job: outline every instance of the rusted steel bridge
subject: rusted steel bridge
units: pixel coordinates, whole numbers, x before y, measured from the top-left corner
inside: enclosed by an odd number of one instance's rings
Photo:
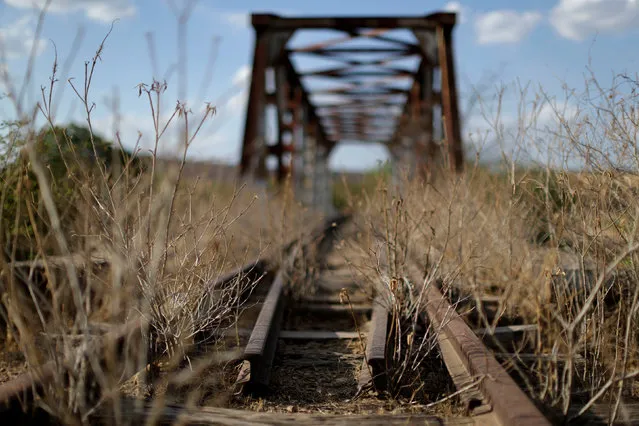
[[[241,176],[264,181],[270,177],[266,159],[275,166],[275,179],[280,182],[290,177],[299,201],[322,209],[330,204],[330,176],[327,159],[338,143],[345,141],[382,143],[387,147],[394,164],[405,166],[410,174],[419,173],[428,176],[438,167],[458,172],[463,168],[463,153],[460,131],[452,37],[456,19],[455,13],[434,13],[426,16],[402,17],[312,17],[290,18],[267,14],[252,14],[252,22],[255,32],[255,47],[240,166]],[[290,47],[290,41],[295,32],[304,30],[332,30],[339,33],[337,37],[302,47]],[[323,58],[329,66],[301,71],[294,65],[305,57]],[[275,141],[267,137],[267,112],[269,108],[275,112]],[[324,82],[319,89],[312,82]]]

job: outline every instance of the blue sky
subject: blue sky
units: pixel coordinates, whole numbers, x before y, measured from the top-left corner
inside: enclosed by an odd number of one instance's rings
[[[502,0],[460,1],[339,1],[305,2],[286,0],[263,2],[240,0],[229,2],[199,0],[189,20],[187,30],[187,103],[194,112],[200,111],[206,100],[217,106],[217,115],[205,125],[191,148],[190,155],[200,159],[215,158],[234,163],[239,157],[245,107],[247,78],[252,58],[253,34],[248,15],[253,12],[270,12],[285,15],[421,15],[440,10],[453,10],[459,13],[455,36],[456,61],[462,110],[467,106],[472,87],[488,85],[481,91],[488,100],[501,84],[513,86],[513,82],[529,83],[535,88],[540,86],[561,102],[564,82],[571,88],[582,89],[588,63],[604,84],[609,83],[615,73],[634,73],[638,66],[639,0],[546,0],[519,2]],[[90,98],[96,105],[93,113],[94,127],[108,137],[113,135],[113,95],[117,93],[122,120],[120,126],[123,143],[129,147],[135,145],[139,130],[142,134],[141,147],[150,148],[153,127],[148,102],[138,95],[137,84],[151,82],[154,76],[162,78],[178,59],[176,18],[172,4],[181,9],[185,1],[137,0],[53,0],[37,45],[33,77],[27,91],[26,104],[32,105],[39,100],[41,86],[48,83],[56,45],[61,68],[67,58],[74,58],[68,75],[81,86],[84,73],[84,61],[90,59],[115,18],[119,18],[107,41],[95,73]],[[37,21],[37,10],[31,7],[41,5],[45,0],[4,0],[0,12],[0,38],[4,65],[15,84],[21,84],[24,75]],[[343,145],[334,152],[330,161],[336,168],[361,169],[373,166],[386,155],[383,147],[367,145]],[[58,92],[65,86],[58,105],[56,120],[61,123],[84,120],[81,106],[63,75],[59,75]],[[164,111],[170,112],[178,98],[176,74],[171,73],[164,99]],[[15,117],[15,110],[7,99],[0,101],[0,113],[4,119]],[[474,109],[466,117],[465,135],[482,121]],[[504,115],[515,117],[517,104],[513,97],[506,97]],[[153,69],[148,41],[149,32],[153,37],[159,70]],[[79,31],[83,34],[79,49],[73,49],[73,43]],[[166,137],[164,149],[172,150],[171,137]],[[212,51],[216,51],[213,66],[209,66]]]

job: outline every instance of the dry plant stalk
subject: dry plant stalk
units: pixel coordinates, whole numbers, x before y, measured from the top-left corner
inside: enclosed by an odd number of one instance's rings
[[[46,360],[55,362],[55,381],[45,389],[39,405],[64,423],[89,423],[97,409],[112,410],[118,423],[127,421],[118,400],[122,383],[133,372],[148,372],[150,384],[153,378],[147,362],[160,358],[175,366],[192,366],[188,351],[196,345],[214,345],[225,329],[232,328],[244,308],[245,297],[257,282],[241,277],[223,286],[212,286],[221,274],[262,256],[281,257],[280,241],[302,233],[309,218],[316,213],[301,209],[286,191],[271,198],[251,187],[237,187],[191,176],[188,152],[206,124],[215,118],[216,107],[208,103],[195,114],[183,101],[177,100],[173,109],[166,109],[169,83],[153,79],[151,83],[138,85],[138,94],[147,103],[153,127],[153,144],[150,155],[141,155],[140,141],[122,141],[118,129],[114,136],[115,144],[110,144],[94,131],[92,86],[111,32],[118,30],[112,25],[90,60],[85,63],[82,82],[60,76],[57,55],[54,60],[48,86],[42,86],[40,103],[28,108],[23,102],[23,88],[15,88],[7,72],[1,74],[18,119],[6,125],[9,132],[3,143],[0,220],[2,224],[0,264],[2,271],[0,316],[5,344],[18,347],[30,371],[38,372]],[[55,119],[56,101],[67,84],[85,114],[86,126],[60,126]],[[143,332],[126,338],[122,349],[104,351],[96,344],[105,333],[140,318]],[[177,159],[161,158],[160,146],[177,129]],[[185,51],[185,31],[192,2],[179,14],[181,51]],[[181,100],[186,96],[186,75],[180,73]],[[37,39],[46,14],[46,6],[39,17]],[[211,364],[226,359],[224,354],[207,358]],[[123,148],[132,142],[136,145],[131,153]],[[42,121],[47,124],[41,130],[35,126]],[[114,103],[114,116],[118,115],[118,105]]]
[[[433,175],[431,181],[402,177],[402,170],[395,170],[391,187],[386,180],[347,204],[357,210],[356,222],[364,235],[359,244],[360,258],[368,259],[368,265],[357,270],[368,283],[383,282],[393,319],[395,359],[409,359],[411,328],[420,324],[411,307],[419,305],[421,284],[408,281],[406,267],[412,259],[424,266],[425,285],[439,284],[455,302],[478,301],[485,296],[500,296],[499,308],[492,322],[479,311],[480,327],[493,329],[505,320],[516,320],[537,326],[536,338],[521,349],[537,361],[511,363],[530,395],[569,418],[582,415],[595,403],[609,404],[611,423],[623,411],[624,401],[638,397],[633,380],[639,361],[637,326],[639,303],[637,236],[639,209],[637,194],[639,159],[636,137],[639,131],[636,107],[637,81],[626,76],[617,76],[609,89],[604,89],[592,74],[581,97],[567,91],[565,104],[560,104],[542,91],[531,96],[528,86],[516,86],[520,102],[517,122],[511,127],[504,125],[503,103],[507,93],[503,88],[492,100],[480,97],[476,100],[488,127],[482,132],[470,134],[470,144],[478,149],[474,161],[460,178],[441,174]],[[486,165],[481,161],[482,151],[492,146],[498,150],[501,158]],[[396,384],[410,376],[417,383],[421,383],[413,369],[398,369]],[[509,351],[495,339],[499,352]],[[430,330],[425,336],[433,336],[438,330]],[[416,318],[403,324],[399,319]]]

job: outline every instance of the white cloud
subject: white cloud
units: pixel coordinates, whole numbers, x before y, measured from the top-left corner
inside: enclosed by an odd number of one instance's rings
[[[247,84],[251,73],[251,68],[247,65],[243,65],[237,70],[233,76],[232,81],[233,85],[246,84]]]
[[[45,42],[41,39],[35,40],[35,21],[29,16],[25,16],[7,26],[0,29],[0,53],[8,59],[29,55],[35,42],[36,44],[36,55],[42,54],[46,46]]]
[[[498,10],[478,15],[475,21],[475,29],[477,36],[477,40],[479,44],[501,43],[516,43],[520,41],[534,29],[541,20],[541,15],[537,12],[519,12],[511,10]]]
[[[244,12],[227,12],[222,15],[225,21],[233,27],[240,29],[247,29],[249,22],[249,17],[248,13]]]
[[[248,65],[242,65],[232,76],[232,85],[240,89],[220,106],[221,111],[225,113],[233,113],[231,114],[243,113],[248,99],[248,87],[251,69]]]
[[[574,40],[582,40],[590,34],[598,32],[619,32],[635,26],[639,23],[639,2],[635,0],[561,0],[552,10],[550,16],[550,22],[558,33],[563,37]]]
[[[85,13],[87,17],[93,20],[108,23],[112,22],[115,18],[123,18],[132,16],[136,13],[136,9],[130,0],[53,0],[49,6],[48,11],[55,13],[68,13],[81,11]],[[31,8],[42,9],[48,0],[3,0],[10,6],[17,8]]]
[[[248,100],[248,91],[247,89],[250,81],[251,69],[249,65],[243,65],[232,75],[232,83],[238,91],[221,105],[220,109],[222,113],[240,114],[244,112],[246,104]]]
[[[245,106],[248,100],[248,90],[242,90],[242,91],[232,96],[221,109],[226,110],[227,113],[243,113],[245,109]]]
[[[444,5],[443,10],[448,12],[452,12],[457,14],[460,24],[464,24],[467,20],[467,15],[469,15],[471,11],[468,7],[464,6],[458,1],[450,1]]]

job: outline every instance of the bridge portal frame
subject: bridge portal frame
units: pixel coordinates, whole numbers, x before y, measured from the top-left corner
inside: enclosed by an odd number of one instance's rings
[[[428,175],[438,166],[438,152],[446,168],[454,172],[463,171],[463,152],[459,119],[453,46],[453,31],[456,21],[455,13],[435,13],[424,16],[406,17],[286,17],[269,14],[252,14],[251,20],[255,33],[255,43],[240,166],[240,175],[261,179],[267,178],[266,158],[270,156],[277,160],[276,175],[280,183],[290,175],[303,203],[316,205],[326,203],[329,182],[328,157],[339,141],[345,139],[378,142],[385,144],[395,162],[408,162],[416,172]],[[381,77],[391,81],[395,78],[412,77],[413,81],[409,90],[398,89],[387,83],[379,83],[364,91],[361,82],[346,88],[308,92],[302,83],[302,77],[319,76],[348,82],[361,77]],[[329,29],[345,32],[345,37],[294,49],[286,47],[296,30]],[[291,54],[304,54],[343,60],[345,67],[298,73],[291,60]],[[382,48],[342,48],[334,46],[357,37],[364,37],[385,43]],[[268,104],[276,107],[277,137],[275,141],[267,141],[266,114]],[[417,71],[385,66],[394,60],[417,55],[420,61]],[[413,32],[418,43],[412,43],[385,36],[386,31],[405,28]],[[331,94],[347,100],[331,105],[314,105],[310,97],[317,94]],[[367,62],[346,57],[366,53],[381,55],[385,58]],[[399,116],[384,112],[383,107],[395,108]],[[371,70],[370,65],[379,65],[379,70]],[[405,98],[403,102],[396,102],[398,96]],[[368,70],[357,70],[362,66],[368,66]]]

